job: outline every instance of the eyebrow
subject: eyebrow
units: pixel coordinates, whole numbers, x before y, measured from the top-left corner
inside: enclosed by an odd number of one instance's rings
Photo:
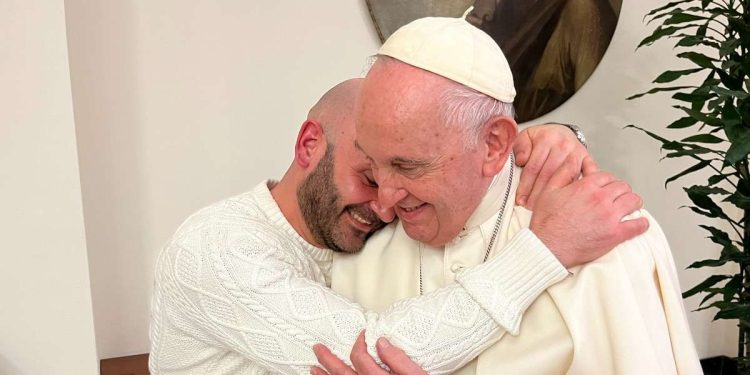
[[[434,163],[433,161],[414,159],[403,157],[397,156],[389,160],[389,164],[393,165],[394,164],[404,164],[411,165],[419,167],[426,167]],[[372,161],[372,159],[362,148],[355,139],[354,144],[355,148],[362,152],[368,160]]]
[[[431,162],[424,160],[412,159],[408,158],[400,157],[397,156],[390,160],[391,164],[406,164],[416,166],[427,166],[431,164]]]

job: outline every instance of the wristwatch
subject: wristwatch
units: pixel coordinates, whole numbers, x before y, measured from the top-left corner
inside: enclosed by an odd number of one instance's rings
[[[559,123],[558,124],[565,126],[571,130],[579,141],[584,147],[588,148],[588,145],[584,134],[581,128],[576,125],[571,124]]]

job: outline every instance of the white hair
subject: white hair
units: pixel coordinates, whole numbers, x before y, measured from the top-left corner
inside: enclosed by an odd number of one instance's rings
[[[503,102],[466,86],[446,78],[452,85],[441,94],[441,106],[440,110],[443,123],[446,127],[456,126],[464,137],[466,149],[472,149],[477,146],[483,125],[487,123],[491,118],[498,116],[504,116],[515,118],[515,110],[512,103]],[[366,75],[375,63],[380,60],[387,62],[401,62],[389,56],[383,55],[373,55],[368,57],[362,75]]]
[[[453,84],[441,94],[441,114],[445,126],[456,126],[464,136],[466,149],[473,149],[478,143],[483,126],[492,118],[498,116],[505,116],[513,118],[516,114],[512,103],[503,102],[458,83],[452,82]]]

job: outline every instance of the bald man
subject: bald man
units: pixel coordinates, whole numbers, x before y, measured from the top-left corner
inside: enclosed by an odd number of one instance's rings
[[[456,329],[447,323],[456,316],[447,316],[435,325],[435,335],[419,345],[423,352],[412,357],[429,370],[446,371],[468,361],[499,337],[504,329],[490,316],[498,311],[487,311],[472,296],[470,291],[459,285],[446,287],[429,297],[416,298],[396,304],[388,311],[379,314],[366,310],[329,289],[331,260],[334,252],[352,253],[360,250],[369,236],[385,225],[372,210],[378,195],[369,163],[354,146],[353,106],[362,80],[350,80],[338,85],[325,94],[312,109],[300,129],[295,146],[294,160],[280,182],[264,181],[248,192],[222,201],[200,210],[185,221],[165,247],[158,259],[152,309],[150,370],[152,374],[208,373],[212,374],[307,373],[317,361],[310,346],[321,342],[339,356],[346,357],[360,332],[365,329],[389,335],[414,321],[422,311],[472,312],[472,324]],[[549,160],[582,160],[580,149],[568,145],[578,143],[568,129],[560,127],[541,127],[533,134],[535,150],[579,150]],[[487,263],[498,267],[465,271],[490,280],[503,276],[512,262],[499,258]],[[506,305],[519,312],[527,299],[535,297],[531,294],[509,298]],[[558,236],[557,241],[565,242],[582,233],[595,240],[594,230],[582,227],[566,236]],[[566,276],[566,272],[559,270],[555,277],[545,279],[543,285],[550,285]],[[417,341],[396,339],[394,345],[413,348]],[[513,275],[521,282],[538,277],[537,273]],[[572,223],[553,221],[546,227],[553,228]],[[438,360],[431,354],[437,350],[444,354]],[[552,262],[555,257],[547,253],[546,260]],[[570,253],[563,256],[575,258],[580,254]],[[560,141],[568,147],[557,148]]]

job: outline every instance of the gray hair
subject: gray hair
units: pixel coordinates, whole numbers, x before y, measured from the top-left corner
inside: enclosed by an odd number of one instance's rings
[[[441,114],[445,126],[456,126],[464,136],[466,149],[472,149],[477,146],[483,125],[487,123],[491,118],[498,116],[505,116],[513,118],[516,114],[512,103],[503,102],[458,83],[452,82],[453,84],[441,94]]]
[[[478,144],[482,128],[491,118],[498,116],[504,116],[515,118],[515,110],[512,103],[503,102],[452,80],[446,78],[452,85],[441,94],[441,106],[440,110],[443,123],[446,127],[455,126],[464,137],[466,150],[475,148]],[[366,75],[375,63],[381,60],[388,63],[399,61],[389,56],[381,55],[373,55],[368,57],[362,75]]]

